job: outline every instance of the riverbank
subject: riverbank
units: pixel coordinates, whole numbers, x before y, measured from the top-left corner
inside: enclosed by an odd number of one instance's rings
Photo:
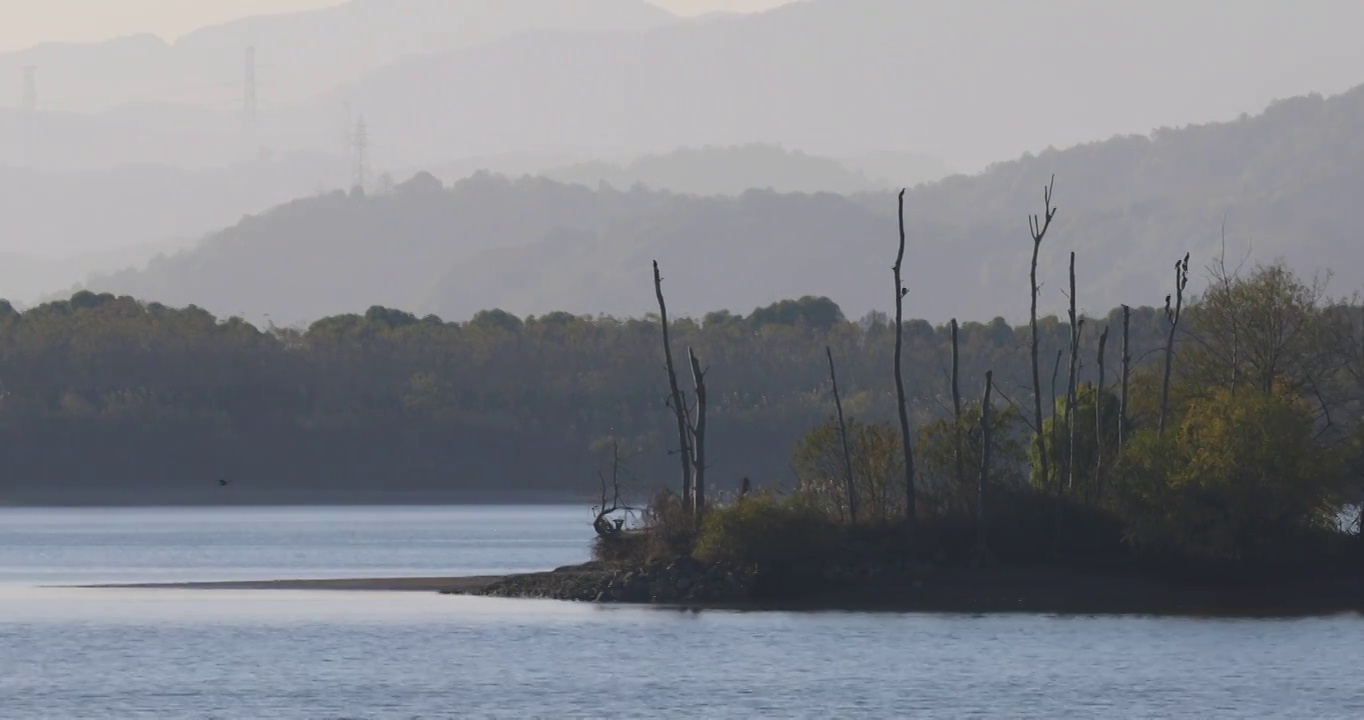
[[[1128,575],[1082,573],[1056,568],[999,568],[980,571],[937,570],[854,579],[779,591],[762,578],[684,562],[633,568],[592,563],[562,567],[552,571],[496,576],[405,578],[358,578],[103,585],[86,587],[200,590],[300,590],[430,592],[455,595],[735,610],[842,611],[969,613],[1029,613],[1254,617],[1289,617],[1364,612],[1364,585],[1344,583],[1245,585],[1161,581]]]

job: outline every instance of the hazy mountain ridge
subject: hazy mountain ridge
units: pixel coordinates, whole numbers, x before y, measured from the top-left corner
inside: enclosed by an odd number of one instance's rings
[[[494,3],[506,23],[485,22],[488,31],[469,43],[439,40],[444,22],[366,0],[347,11],[358,17],[364,8],[384,7],[376,27],[401,26],[386,61],[325,60],[330,44],[298,42],[295,56],[276,55],[268,44],[258,47],[260,118],[254,132],[241,129],[243,54],[248,22],[204,32],[202,39],[156,50],[154,41],[127,41],[123,54],[153,66],[164,54],[218,42],[224,52],[202,67],[185,61],[187,88],[143,93],[139,96],[167,106],[193,101],[191,89],[212,85],[205,102],[214,109],[203,117],[184,117],[168,135],[154,131],[162,111],[147,107],[113,116],[63,117],[59,68],[39,67],[40,124],[50,127],[33,154],[40,166],[99,166],[124,162],[230,163],[252,158],[260,145],[279,151],[342,152],[347,130],[357,114],[367,117],[374,161],[389,169],[429,163],[433,159],[532,151],[594,158],[670,151],[677,147],[775,143],[841,159],[879,151],[928,152],[963,170],[1019,155],[1023,150],[1143,131],[1157,126],[1235,116],[1275,99],[1309,91],[1338,92],[1357,83],[1364,52],[1353,28],[1364,26],[1364,5],[1346,0],[1320,0],[1309,14],[1287,4],[1272,4],[1248,12],[1214,0],[1153,0],[1131,6],[1064,0],[1022,5],[928,0],[811,0],[757,15],[720,16],[702,21],[669,22],[643,3],[614,0],[630,10],[614,14],[609,3],[573,0],[591,5],[592,13],[565,16],[515,8],[538,8],[549,0]],[[109,89],[164,82],[112,59],[85,65],[73,76]],[[476,17],[474,1],[405,0],[453,17]],[[325,33],[330,15],[308,14],[269,21]],[[0,134],[23,138],[22,120],[0,110]],[[350,55],[360,58],[384,44],[378,38]],[[308,78],[308,90],[297,90],[291,72]],[[0,161],[23,157],[18,143]],[[895,185],[910,184],[913,178],[884,177]]]
[[[890,161],[872,155],[850,160],[817,156],[775,145],[755,143],[743,146],[682,148],[666,154],[650,154],[625,162],[595,161],[581,162],[550,169],[538,174],[557,181],[595,186],[604,183],[618,190],[627,190],[638,184],[653,189],[693,195],[739,195],[750,189],[765,189],[784,192],[851,194],[891,189],[884,175],[870,176],[864,166],[883,171]],[[911,186],[940,179],[951,174],[941,161],[922,155],[894,156],[903,163],[897,174]]]
[[[93,271],[110,272],[126,266],[141,267],[169,243],[186,245],[252,214],[296,199],[347,187],[354,171],[348,159],[334,155],[296,154],[198,170],[155,164],[125,165],[112,168],[78,171],[46,171],[0,166],[0,251],[10,250],[24,257],[0,266],[0,282],[11,300],[26,302],[65,291]],[[572,158],[524,154],[508,156],[467,158],[428,166],[432,174],[449,184],[483,170],[512,177],[537,174],[594,188],[602,181],[624,191],[640,182],[654,189],[703,195],[738,194],[751,187],[772,187],[785,191],[825,191],[848,193],[889,187],[869,180],[853,163],[888,164],[891,159],[867,158],[843,162],[763,145],[686,150],[620,162],[571,162]],[[926,180],[946,174],[940,163],[913,156],[913,170]],[[370,189],[383,190],[394,177],[403,178],[421,170],[370,175]]]
[[[639,316],[653,307],[647,267],[653,258],[664,264],[676,313],[700,313],[722,307],[744,312],[782,297],[829,295],[851,315],[889,307],[889,269],[895,247],[895,198],[890,192],[843,196],[748,192],[736,198],[702,198],[636,189],[627,192],[563,185],[540,179],[514,181],[483,175],[441,189],[431,177],[408,184],[389,197],[348,198],[340,194],[290,204],[206,240],[200,249],[141,271],[98,280],[91,287],[175,304],[196,303],[218,313],[273,314],[292,322],[381,304],[458,319],[494,305],[522,315],[554,310]],[[1280,102],[1254,118],[1109,140],[995,165],[989,172],[920,186],[906,195],[910,313],[930,320],[1020,318],[1026,311],[1028,261],[1031,249],[1025,217],[1040,210],[1042,185],[1055,172],[1058,221],[1042,247],[1043,311],[1060,311],[1068,253],[1077,252],[1080,307],[1105,310],[1118,304],[1158,304],[1170,285],[1170,266],[1188,250],[1199,268],[1221,252],[1220,225],[1226,217],[1229,261],[1235,262],[1251,247],[1258,261],[1283,257],[1302,272],[1334,268],[1337,288],[1348,290],[1364,285],[1364,273],[1351,262],[1364,221],[1355,198],[1364,187],[1364,93],[1364,87],[1330,99],[1312,96]]]
[[[96,43],[50,43],[15,52],[0,53],[0,76],[18,78],[23,65],[36,66],[43,105],[65,110],[98,111],[136,102],[186,102],[224,109],[240,102],[246,49],[256,47],[260,102],[278,105],[300,101],[410,54],[471,47],[535,29],[588,30],[643,30],[676,19],[662,8],[631,0],[353,0],[335,6],[307,11],[260,15],[199,29],[169,43],[153,35],[137,35]]]
[[[1023,150],[1171,124],[1227,117],[1306,90],[1340,91],[1358,82],[1354,68],[1364,55],[1350,28],[1364,23],[1364,6],[1335,1],[1317,9],[1341,20],[1330,32],[1311,35],[1319,54],[1307,59],[1281,40],[1307,35],[1303,14],[1287,6],[1273,6],[1259,13],[1243,13],[1211,1],[1180,3],[1164,0],[1129,7],[1066,1],[1020,6],[967,2],[946,4],[916,0],[813,0],[758,14],[698,23],[673,23],[640,33],[527,33],[472,49],[401,60],[335,92],[309,111],[323,118],[345,98],[353,102],[396,157],[411,158],[434,146],[446,157],[538,147],[598,149],[603,152],[655,152],[678,146],[779,143],[815,154],[840,157],[881,150],[930,151],[959,167],[1020,154]],[[1226,52],[1209,59],[1206,38],[1210,32],[1229,42]]]

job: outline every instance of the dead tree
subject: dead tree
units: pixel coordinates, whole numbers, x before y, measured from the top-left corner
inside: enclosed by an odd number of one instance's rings
[[[1082,322],[1077,315],[1075,267],[1075,253],[1071,251],[1069,267],[1069,309],[1070,333],[1069,366],[1065,412],[1065,418],[1067,434],[1066,473],[1067,490],[1073,490],[1076,470],[1075,455],[1075,407],[1077,403],[1077,382],[1079,341]]]
[[[1041,219],[1036,214],[1029,217],[1030,233],[1034,243],[1030,270],[1031,290],[1030,326],[1031,332],[1031,365],[1034,395],[1034,414],[1036,433],[1035,440],[1042,477],[1049,478],[1049,462],[1043,427],[1043,418],[1039,363],[1039,334],[1037,316],[1039,289],[1037,278],[1037,269],[1040,246],[1053,219],[1056,211],[1051,205],[1052,190],[1054,183],[1054,174],[1044,190],[1044,213]]]
[[[1054,522],[1054,552],[1059,552],[1063,527],[1063,507],[1061,501],[1064,490],[1064,480],[1065,474],[1063,464],[1064,456],[1059,456],[1056,471],[1055,485],[1056,501],[1056,510]],[[1061,445],[1059,435],[1064,417],[1057,414],[1056,409],[1056,385],[1060,364],[1065,352],[1064,350],[1058,350],[1051,380],[1051,407],[1052,413],[1051,444],[1050,449],[1057,452]]]
[[[694,511],[696,522],[700,523],[704,515],[706,499],[705,470],[706,469],[705,444],[707,413],[707,396],[705,382],[705,373],[692,349],[688,346],[688,353],[694,385],[694,394],[696,398],[696,420],[691,429],[693,437],[693,491]]]
[[[1065,351],[1058,349],[1050,385],[1052,418],[1053,422],[1051,430],[1051,450],[1055,451],[1061,446],[1058,436],[1061,430],[1061,423],[1056,413],[1057,397],[1056,389],[1059,370]],[[1061,458],[1058,458],[1058,465],[1056,469],[1055,488],[1059,498],[1062,490],[1064,474],[1059,462]],[[1045,482],[1051,482],[1052,478],[1045,474],[1047,470],[1043,469]]]
[[[962,407],[959,383],[959,344],[958,340],[959,328],[957,320],[953,318],[950,323],[951,337],[951,388],[954,416],[954,457],[957,485],[960,491],[964,490],[966,481],[964,467],[963,446]]]
[[[1109,334],[1109,328],[1106,324],[1100,336],[1097,355],[1098,377],[1098,382],[1096,390],[1095,415],[1096,443],[1093,491],[1093,497],[1096,502],[1101,498],[1103,459],[1102,445],[1104,436],[1103,407],[1105,388],[1105,356],[1106,346]]]
[[[910,430],[902,370],[903,322],[903,300],[908,291],[902,281],[902,266],[906,243],[904,213],[904,200],[905,192],[903,188],[899,194],[899,243],[897,256],[893,269],[896,292],[895,343],[894,354],[894,377],[897,395],[897,404],[905,463],[906,518],[913,525],[917,514],[915,484],[915,469],[910,436]]]
[[[666,367],[670,389],[670,404],[676,418],[679,440],[678,453],[681,459],[682,475],[682,498],[684,507],[690,506],[692,498],[692,461],[686,405],[678,385],[677,376],[671,350],[669,324],[664,297],[661,287],[661,277],[658,263],[654,260],[653,267],[654,281],[659,308]]]
[[[1130,348],[1130,321],[1131,309],[1125,303],[1122,307],[1123,313],[1123,328],[1121,374],[1121,391],[1119,408],[1118,431],[1118,451],[1120,455],[1125,446],[1128,427],[1128,394],[1130,371],[1130,365],[1132,358]]]
[[[1164,372],[1158,426],[1158,437],[1163,437],[1168,415],[1168,404],[1171,379],[1175,336],[1182,313],[1183,296],[1188,280],[1189,253],[1182,260],[1175,263],[1176,275],[1175,303],[1172,309],[1170,301],[1171,296],[1167,295],[1165,301],[1165,312],[1169,329],[1165,351]]]
[[[600,505],[596,508],[597,512],[593,524],[593,528],[599,537],[608,539],[618,537],[623,531],[625,518],[612,518],[611,515],[622,510],[630,510],[621,500],[620,476],[622,461],[619,449],[619,440],[612,437],[609,479],[606,472],[599,470],[600,488]],[[608,500],[608,484],[610,488],[610,497]]]
[[[977,493],[977,564],[981,562],[986,554],[988,529],[987,500],[987,491],[991,468],[992,436],[992,409],[991,405],[992,385],[992,371],[987,371],[981,415],[981,427],[982,449],[981,462]]]
[[[847,497],[850,524],[856,525],[857,519],[856,497],[851,456],[846,424],[843,412],[831,347],[826,346],[826,353],[828,358],[830,375],[837,414],[844,463],[845,485]]]

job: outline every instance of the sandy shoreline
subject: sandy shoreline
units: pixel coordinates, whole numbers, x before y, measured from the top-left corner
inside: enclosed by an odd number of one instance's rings
[[[168,583],[106,584],[77,586],[89,589],[154,589],[209,590],[311,590],[433,592],[451,591],[459,593],[477,592],[505,576],[475,576],[471,577],[423,577],[304,579],[229,581]]]

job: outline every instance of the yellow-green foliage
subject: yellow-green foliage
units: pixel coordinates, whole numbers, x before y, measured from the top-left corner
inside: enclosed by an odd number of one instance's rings
[[[1243,559],[1260,556],[1305,531],[1332,527],[1342,508],[1343,463],[1339,452],[1314,441],[1314,419],[1310,408],[1300,399],[1288,395],[1217,390],[1191,403],[1177,432],[1159,440],[1151,430],[1137,434],[1126,449],[1118,467],[1120,507],[1129,524],[1130,538],[1140,546],[1224,559]]]
[[[1101,442],[1097,439],[1098,427],[1095,415],[1100,396],[1095,385],[1084,382],[1077,389],[1074,413],[1075,431],[1075,462],[1076,466],[1074,491],[1081,494],[1093,486],[1096,463],[1106,457],[1111,465],[1116,454],[1119,406],[1119,398],[1109,391],[1102,393],[1103,426],[1105,430]],[[1035,487],[1049,491],[1056,487],[1058,474],[1064,472],[1069,462],[1068,448],[1069,430],[1066,420],[1066,401],[1064,397],[1057,399],[1053,415],[1043,421],[1043,431],[1046,439],[1050,478],[1044,480],[1041,476],[1040,461],[1035,443],[1029,443],[1028,453],[1030,468],[1030,481]]]
[[[727,506],[711,508],[706,515],[694,554],[699,560],[721,563],[734,567],[762,571],[789,571],[800,564],[816,561],[835,546],[839,528],[809,495],[782,496],[768,491],[762,491]]]
[[[847,424],[859,523],[882,523],[898,518],[903,515],[904,481],[903,453],[898,429],[884,423],[864,423],[849,417]],[[817,503],[830,515],[847,518],[847,489],[845,462],[837,421],[831,419],[807,432],[793,450],[792,464],[801,492]]]
[[[984,442],[980,430],[982,406],[980,400],[964,404],[960,426],[963,482],[957,482],[956,474],[957,422],[951,418],[930,422],[919,429],[915,450],[919,481],[920,507],[929,514],[974,516],[977,501]],[[990,488],[1017,487],[1023,481],[1019,469],[1024,466],[1026,436],[1021,431],[1022,420],[1017,410],[1007,405],[994,405],[992,410],[991,463]]]

